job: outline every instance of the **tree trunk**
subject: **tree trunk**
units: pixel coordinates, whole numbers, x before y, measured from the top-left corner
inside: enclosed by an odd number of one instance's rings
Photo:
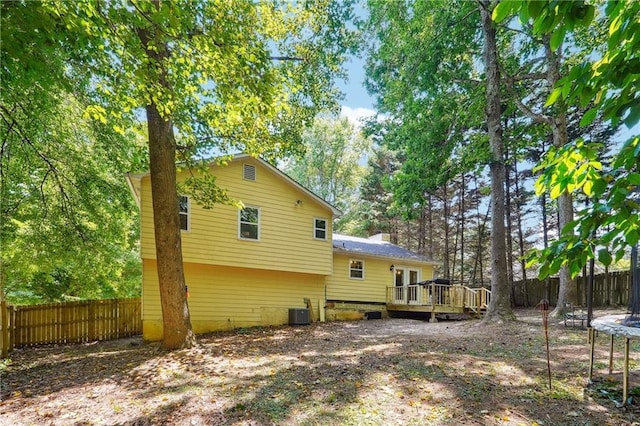
[[[451,277],[452,281],[456,279],[456,274],[457,260],[458,248],[460,229],[460,218],[458,214],[454,218],[454,224],[455,234],[453,247],[452,252]],[[453,199],[455,195],[455,179],[453,182],[454,184],[452,196],[452,209],[454,208]]]
[[[175,149],[172,125],[170,121],[163,120],[153,104],[146,107],[148,126],[151,182],[157,267],[163,323],[163,347],[167,349],[175,349],[191,347],[195,344],[195,337],[191,327],[189,310],[187,305],[181,245],[181,241],[176,182]]]
[[[484,286],[483,268],[482,259],[484,239],[484,231],[489,215],[490,207],[488,207],[484,217],[481,215],[480,206],[481,204],[479,196],[476,196],[476,206],[477,228],[477,238],[474,262],[474,266],[472,271],[470,280],[472,284],[476,285],[479,282],[481,286]],[[475,188],[475,192],[479,194],[479,187],[477,177],[474,175]]]
[[[465,225],[465,187],[465,174],[461,172],[460,201],[459,217],[460,229],[460,283],[464,284],[465,246],[464,242],[465,238],[465,231],[464,233]]]
[[[547,216],[547,210],[546,193],[542,193],[540,198],[540,202],[542,211],[543,240],[543,248],[547,249],[549,245],[549,228]],[[545,288],[544,295],[544,299],[548,301],[550,300],[550,276],[546,276],[544,283]]]
[[[426,205],[420,205],[419,225],[418,248],[418,253],[423,256],[426,256],[426,244],[427,240],[426,233],[427,232],[426,227],[427,216],[426,213]]]
[[[527,280],[525,243],[522,222],[522,199],[523,199],[519,181],[519,174],[516,161],[514,164],[514,180],[516,199],[515,208],[516,206],[516,216],[518,237],[519,253],[519,257],[521,272],[521,279],[524,283]],[[530,303],[529,296],[526,285],[523,285],[523,291],[524,305],[528,307]]]
[[[609,267],[605,265],[604,275],[605,287],[605,306],[609,307],[610,305],[610,292],[611,294],[610,282]]]
[[[559,272],[559,286],[557,303],[556,308],[552,311],[551,315],[555,317],[562,317],[567,310],[565,306],[568,303],[578,304],[577,284],[576,280],[572,279],[568,267],[562,266]],[[573,220],[573,209],[572,196],[566,192],[559,196],[558,200],[559,220],[558,226],[560,231],[568,223]]]
[[[429,194],[427,199],[428,205],[428,214],[427,218],[428,222],[428,239],[427,248],[428,246],[427,256],[430,260],[434,259],[434,240],[433,217],[433,210],[432,201],[433,203],[432,197],[433,198],[431,194]]]
[[[557,304],[551,315],[555,317],[563,316],[566,312],[565,304],[570,303],[578,303],[577,285],[576,280],[571,278],[568,267],[564,266],[559,270],[559,290]],[[567,115],[562,100],[559,100],[556,104],[558,111],[551,123],[552,130],[553,142],[555,147],[559,148],[565,145],[568,141]],[[560,78],[560,59],[559,55],[551,50],[549,36],[545,36],[544,40],[545,54],[545,58],[547,62],[547,80],[550,89],[553,88]],[[565,191],[558,197],[559,222],[558,227],[560,233],[565,225],[573,220],[573,203],[571,194]]]
[[[177,191],[176,184],[176,147],[172,121],[161,116],[156,103],[152,101],[146,108],[149,140],[150,170],[157,268],[163,325],[163,347],[167,349],[189,348],[195,345],[196,341],[191,325],[186,295],[186,288],[182,255]],[[140,29],[138,34],[148,56],[150,71],[157,73],[158,83],[165,89],[170,89],[163,63],[170,55],[166,43],[154,39],[153,31]]]
[[[505,173],[505,196],[506,218],[506,240],[507,270],[508,284],[511,290],[511,302],[512,306],[515,306],[516,298],[516,290],[514,284],[514,266],[513,245],[513,241],[512,237],[513,233],[512,219],[511,214],[512,210],[511,187],[510,177],[511,171],[509,156],[509,149],[505,147],[504,152],[505,165],[504,169]],[[507,121],[505,121],[505,128],[507,125]]]
[[[444,213],[443,217],[444,225],[444,236],[443,240],[444,242],[443,265],[443,273],[445,279],[451,279],[449,256],[449,237],[450,239],[449,222],[450,211],[449,204],[447,188],[448,184],[446,180],[443,186],[443,207]]]
[[[496,35],[496,29],[491,17],[490,1],[482,0],[479,7],[482,20],[482,28],[484,39],[484,63],[486,75],[486,114],[492,162],[490,167],[491,177],[491,209],[492,213],[491,248],[491,264],[492,268],[491,281],[492,297],[486,314],[485,321],[500,320],[515,320],[510,301],[510,289],[508,284],[505,239],[505,205],[503,147],[501,119],[500,78],[498,67],[498,61]]]
[[[480,229],[480,234],[478,242],[478,257],[480,276],[480,282],[481,286],[485,287],[485,283],[484,258],[484,244],[486,231],[487,227],[487,223],[489,219],[490,209],[490,204],[485,213]]]

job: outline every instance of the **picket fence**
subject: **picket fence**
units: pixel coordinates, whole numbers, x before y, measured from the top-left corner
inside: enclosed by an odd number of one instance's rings
[[[78,301],[26,306],[16,306],[6,305],[4,301],[0,308],[2,320],[0,324],[0,343],[3,357],[7,356],[8,351],[16,348],[48,344],[56,344],[79,343],[103,340],[109,340],[140,335],[142,331],[141,310],[141,298],[127,298],[125,299],[113,299]]]

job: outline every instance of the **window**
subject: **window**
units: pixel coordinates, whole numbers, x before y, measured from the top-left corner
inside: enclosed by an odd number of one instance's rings
[[[360,260],[350,260],[349,267],[349,277],[352,279],[364,279],[364,262]]]
[[[180,229],[187,231],[190,229],[189,216],[189,197],[180,195],[178,201],[179,211]]]
[[[318,218],[314,218],[314,239],[322,240],[326,240],[327,238],[327,220],[325,219]]]
[[[246,180],[256,181],[256,169],[254,165],[248,164],[243,164],[243,178]]]
[[[239,238],[242,239],[255,240],[259,240],[259,229],[260,213],[260,209],[255,207],[246,207],[239,211]]]

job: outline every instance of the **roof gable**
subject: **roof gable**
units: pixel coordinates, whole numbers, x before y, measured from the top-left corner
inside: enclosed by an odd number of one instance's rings
[[[237,161],[249,159],[253,159],[267,170],[280,178],[295,189],[302,192],[316,201],[320,204],[326,207],[332,211],[333,215],[337,217],[342,215],[341,211],[302,185],[275,166],[260,157],[256,157],[246,154],[236,154],[231,161]]]
[[[334,216],[337,217],[342,215],[341,211],[299,183],[272,164],[259,157],[254,157],[248,154],[235,154],[229,162],[233,162],[245,160],[253,160],[265,169],[277,176],[294,189],[305,194],[323,206],[331,210]],[[143,178],[149,174],[149,171],[140,173],[128,173],[125,175],[131,191],[139,207],[140,205],[140,183]],[[217,167],[222,167],[214,160],[209,161],[209,168]]]

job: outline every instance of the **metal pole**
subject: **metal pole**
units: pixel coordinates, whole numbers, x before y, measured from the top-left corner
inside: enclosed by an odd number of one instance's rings
[[[595,260],[592,256],[589,262],[589,279],[587,285],[587,327],[591,327],[591,321],[593,317],[593,296],[594,274],[594,266]],[[595,231],[592,231],[591,236],[592,242],[595,237]],[[587,206],[590,201],[587,197]],[[593,247],[594,255],[595,257],[595,247]]]
[[[589,278],[587,288],[587,327],[591,327],[591,321],[593,317],[593,302],[594,296],[593,298],[594,275],[594,258],[591,258],[589,264]]]
[[[590,354],[589,369],[589,373],[588,377],[590,383],[591,382],[593,374],[594,355],[595,339],[595,334],[594,329],[589,327],[588,329],[588,333],[590,346]]]
[[[611,375],[613,371],[613,361],[614,341],[614,334],[611,334],[610,341],[610,348],[609,367],[609,374]]]
[[[625,337],[624,356],[623,384],[623,399],[622,404],[623,406],[627,404],[628,395],[629,391],[629,357],[630,339],[627,337]]]

